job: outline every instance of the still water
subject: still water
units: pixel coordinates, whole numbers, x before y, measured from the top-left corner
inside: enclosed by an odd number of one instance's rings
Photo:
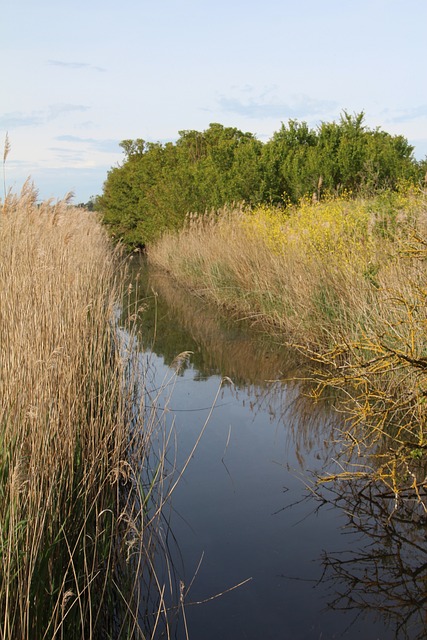
[[[426,517],[411,504],[401,507],[398,516],[390,519],[390,497],[351,482],[335,483],[316,496],[312,491],[315,474],[336,469],[340,462],[338,417],[326,406],[313,405],[308,398],[303,368],[291,353],[242,323],[224,321],[203,302],[185,294],[163,274],[148,273],[144,266],[137,266],[139,292],[145,300],[138,321],[138,349],[146,370],[147,396],[166,406],[173,431],[169,456],[176,477],[187,466],[172,495],[164,533],[172,576],[169,598],[171,606],[183,597],[185,617],[180,606],[172,637],[200,640],[280,639],[287,640],[325,640],[335,638],[381,640],[406,638],[413,640],[427,637],[426,615],[427,581]],[[181,352],[192,352],[176,376],[174,360]]]

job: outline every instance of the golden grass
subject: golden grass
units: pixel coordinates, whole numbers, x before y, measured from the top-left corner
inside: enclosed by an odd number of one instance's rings
[[[155,585],[152,569],[156,519],[160,518],[161,486],[163,460],[159,457],[156,470],[151,470],[147,461],[153,452],[149,442],[160,423],[155,408],[146,411],[132,389],[141,374],[125,345],[120,343],[115,324],[122,283],[118,261],[95,215],[63,202],[36,204],[37,193],[28,182],[19,196],[8,194],[0,211],[0,546],[2,563],[0,570],[0,639],[7,640],[43,638],[148,637],[139,615],[142,584],[140,575],[148,573]],[[163,616],[162,606],[150,622],[152,629]]]
[[[357,336],[373,319],[373,310],[384,292],[407,286],[414,266],[403,260],[400,249],[414,225],[422,228],[426,223],[426,211],[421,199],[414,193],[391,195],[389,203],[384,195],[374,200],[355,200],[337,199],[314,205],[302,201],[300,208],[279,209],[260,207],[253,210],[242,207],[229,208],[207,216],[190,216],[188,225],[180,233],[166,233],[158,243],[148,248],[148,257],[151,262],[165,270],[194,292],[278,332],[289,341],[310,346],[333,344],[336,335]]]

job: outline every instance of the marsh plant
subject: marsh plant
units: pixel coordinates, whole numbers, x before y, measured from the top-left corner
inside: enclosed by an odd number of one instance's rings
[[[95,215],[70,205],[68,200],[37,204],[37,192],[28,181],[19,195],[7,194],[0,213],[0,497],[0,636],[2,640],[57,638],[144,638],[153,636],[160,624],[167,625],[163,596],[166,590],[154,572],[164,491],[164,458],[156,443],[164,444],[162,415],[155,406],[145,407],[145,394],[134,392],[144,375],[131,350],[131,340],[122,341],[116,327],[117,307],[122,295],[121,255],[112,252],[109,242]],[[148,595],[146,584],[156,591]]]

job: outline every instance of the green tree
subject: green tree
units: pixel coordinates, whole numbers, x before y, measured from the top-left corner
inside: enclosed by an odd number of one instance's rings
[[[261,202],[278,204],[290,201],[297,203],[302,196],[321,196],[323,192],[338,193],[344,189],[355,194],[395,188],[402,179],[423,180],[427,163],[416,163],[411,146],[403,136],[393,136],[378,129],[372,130],[365,126],[365,113],[351,114],[343,111],[338,122],[322,123],[314,130],[305,122],[290,120],[277,131],[267,143],[263,144],[251,133],[213,123],[204,131],[188,130],[180,131],[176,143],[152,143],[139,139],[122,141],[124,162],[109,171],[102,195],[96,200],[96,208],[102,211],[105,222],[113,236],[133,248],[155,240],[164,230],[181,228],[188,212],[203,212],[219,208],[228,203],[244,201],[253,205]]]
[[[283,122],[280,130],[274,134],[271,140],[266,143],[263,152],[263,167],[264,173],[263,198],[275,204],[279,203],[284,200],[290,200],[295,203],[304,195],[313,191],[317,184],[318,178],[314,150],[317,143],[317,135],[315,131],[309,128],[306,122],[299,122],[295,120],[290,120],[286,126]]]
[[[340,120],[340,142],[337,151],[337,160],[339,173],[341,178],[342,186],[349,191],[356,191],[362,180],[364,167],[367,159],[366,139],[364,122],[364,113],[362,112],[353,116],[344,111]]]

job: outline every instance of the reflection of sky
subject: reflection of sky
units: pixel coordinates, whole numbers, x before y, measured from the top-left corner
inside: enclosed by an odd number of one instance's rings
[[[162,382],[171,381],[158,403],[169,408],[168,419],[176,439],[176,457],[178,470],[184,465],[204,425],[215,398],[216,403],[201,439],[172,497],[171,530],[177,541],[177,548],[171,547],[181,580],[188,586],[203,555],[203,562],[186,601],[201,601],[251,577],[250,582],[214,601],[186,609],[190,635],[204,640],[245,638],[328,638],[345,629],[350,619],[337,612],[324,612],[326,587],[313,588],[322,572],[320,561],[324,548],[344,549],[354,541],[353,535],[343,539],[340,529],[345,523],[342,511],[331,509],[314,513],[316,503],[310,499],[298,504],[304,494],[304,481],[309,479],[308,470],[320,467],[327,453],[326,448],[319,449],[330,429],[320,415],[315,439],[305,435],[297,446],[298,428],[307,429],[295,411],[282,420],[283,404],[286,400],[286,389],[268,402],[259,402],[266,392],[255,385],[237,389],[229,384],[220,387],[221,379],[217,374],[199,380],[196,369],[189,367],[176,379],[162,358],[148,352],[142,357],[148,359],[148,376],[154,388],[159,388]],[[357,638],[375,630],[380,638],[386,638],[382,624],[375,625],[370,618],[366,624],[359,619],[348,638]],[[312,442],[310,450],[303,447],[306,441]],[[169,457],[175,459],[175,450]]]

